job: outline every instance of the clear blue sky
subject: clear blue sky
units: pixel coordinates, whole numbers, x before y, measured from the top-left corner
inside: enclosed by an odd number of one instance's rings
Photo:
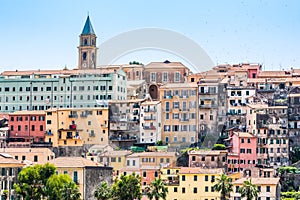
[[[108,1],[92,0],[51,0],[46,1],[26,0],[2,0],[0,8],[0,35],[1,41],[0,70],[31,69],[59,69],[66,65],[69,69],[76,67],[78,59],[77,55],[78,37],[82,30],[88,11],[91,18],[93,26],[98,37],[98,45],[108,39],[123,32],[146,27],[154,27],[168,29],[181,33],[197,42],[208,54],[215,64],[219,63],[231,63],[252,62],[264,64],[266,69],[286,69],[291,67],[300,68],[300,1],[277,0],[225,1],[213,0],[209,1],[191,0],[186,1],[178,0],[112,0]],[[162,61],[166,59],[173,61],[176,57],[159,52],[150,52],[145,51],[126,56],[117,62],[126,63],[132,60],[137,60],[146,64],[151,61]]]

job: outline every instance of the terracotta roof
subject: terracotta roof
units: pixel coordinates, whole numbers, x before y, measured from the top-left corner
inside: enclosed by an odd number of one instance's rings
[[[181,167],[179,171],[179,174],[222,174],[224,169],[222,168],[206,168],[190,167]]]
[[[258,75],[259,79],[261,77],[287,77],[291,76],[291,73],[287,74],[289,73],[286,73],[286,71],[260,71],[260,73]]]
[[[252,184],[261,185],[277,185],[279,182],[280,178],[251,178],[251,179]],[[249,178],[243,178],[239,179],[233,182],[233,184],[243,184],[245,180],[250,180]]]
[[[4,149],[0,149],[0,152],[7,153],[41,153],[50,152],[54,154],[50,149],[46,148],[6,148]]]
[[[234,134],[238,135],[240,137],[248,137],[246,138],[250,137],[254,137],[251,133],[245,132],[234,132]]]
[[[37,110],[28,111],[30,110],[25,110],[23,111],[16,111],[12,113],[9,113],[9,115],[45,115],[45,111]]]
[[[268,108],[268,104],[263,104],[257,103],[259,104],[247,104],[247,106],[251,107],[249,108],[263,109]]]
[[[119,151],[109,151],[100,153],[99,156],[123,156],[127,155],[132,154],[132,152],[127,150],[121,150]]]
[[[205,155],[203,154],[208,155],[220,155],[222,153],[227,153],[227,151],[225,150],[206,150],[201,149],[197,150],[192,150],[187,153],[190,154],[194,154]]]
[[[180,62],[171,62],[167,63],[163,62],[152,62],[148,64],[144,67],[147,68],[156,68],[160,69],[171,68],[184,68],[188,69],[187,67]]]
[[[10,155],[6,153],[0,153],[0,165],[3,164],[13,164],[26,165],[22,163],[22,162],[15,159]]]
[[[54,164],[56,167],[67,168],[76,168],[90,167],[104,166],[100,164],[85,158],[81,157],[58,157],[53,160],[49,161],[50,164]]]
[[[156,105],[160,103],[160,101],[145,101],[147,102],[143,102],[142,105]]]
[[[150,156],[154,157],[165,156],[174,156],[174,157],[176,156],[176,152],[143,152],[139,153],[134,153],[126,157],[139,157]]]
[[[198,86],[199,85],[195,82],[189,82],[185,83],[169,83],[164,85],[159,88],[161,89],[176,88],[197,88]]]

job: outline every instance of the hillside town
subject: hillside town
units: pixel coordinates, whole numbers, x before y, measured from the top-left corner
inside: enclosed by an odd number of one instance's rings
[[[97,37],[89,17],[87,18],[79,38],[78,55],[78,66],[73,69],[24,70],[2,71],[0,75],[0,141],[1,195],[9,199],[25,199],[16,189],[22,170],[37,165],[44,165],[48,163],[55,166],[55,174],[67,174],[79,188],[80,199],[87,200],[100,199],[95,196],[95,192],[102,182],[112,186],[117,178],[134,174],[140,177],[141,199],[148,199],[147,189],[152,182],[160,179],[168,190],[165,200],[211,200],[224,199],[221,190],[217,190],[215,184],[224,176],[231,179],[232,190],[228,191],[228,198],[233,200],[244,199],[239,190],[248,179],[258,190],[257,200],[279,200],[284,192],[298,191],[300,182],[300,69],[292,68],[274,71],[265,71],[260,63],[219,64],[207,71],[193,72],[182,63],[169,60],[144,64],[135,61],[128,64],[97,66]]]

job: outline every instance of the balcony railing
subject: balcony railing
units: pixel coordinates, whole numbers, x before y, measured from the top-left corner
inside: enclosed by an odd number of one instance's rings
[[[143,129],[146,130],[156,130],[156,127],[154,126],[143,126]]]

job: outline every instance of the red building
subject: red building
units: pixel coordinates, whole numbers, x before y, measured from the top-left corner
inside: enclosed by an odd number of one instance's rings
[[[256,151],[257,147],[257,140],[255,136],[247,132],[233,132],[227,140],[228,156],[227,155],[228,167],[228,171],[229,173],[241,171],[255,166],[256,165],[257,155]]]
[[[30,144],[35,143],[44,142],[45,134],[45,129],[46,125],[45,118],[45,112],[43,111],[18,111],[13,113],[9,114],[9,128],[10,132],[9,137],[9,146],[20,147],[30,146]]]

